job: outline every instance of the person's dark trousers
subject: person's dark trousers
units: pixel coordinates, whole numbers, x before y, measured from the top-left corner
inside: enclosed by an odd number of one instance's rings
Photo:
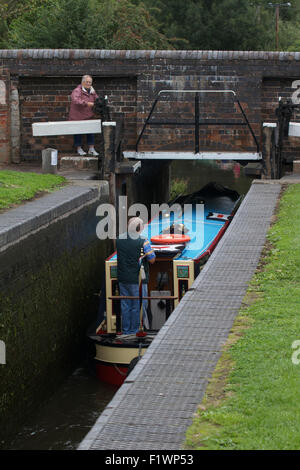
[[[80,135],[74,135],[74,146],[77,147],[81,147],[82,143],[82,134],[78,134]],[[87,141],[87,145],[90,145],[88,146],[94,145],[95,139],[94,134],[88,134],[86,135]]]

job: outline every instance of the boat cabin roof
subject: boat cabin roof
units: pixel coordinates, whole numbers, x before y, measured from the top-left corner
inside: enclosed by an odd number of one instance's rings
[[[176,255],[176,259],[189,260],[194,260],[201,256],[206,251],[225,224],[227,219],[219,220],[207,219],[208,214],[214,209],[210,204],[193,205],[186,207],[184,213],[163,212],[160,217],[153,218],[144,228],[141,235],[151,241],[151,237],[167,233],[169,228],[172,234],[170,227],[174,224],[184,224],[184,233],[190,237],[190,241],[186,243],[184,249]],[[117,259],[117,254],[115,253],[111,260]],[[225,215],[227,216],[232,212],[231,211]],[[154,247],[156,245],[151,243]]]

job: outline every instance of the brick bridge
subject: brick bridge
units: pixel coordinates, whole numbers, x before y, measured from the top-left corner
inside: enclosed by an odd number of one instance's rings
[[[188,51],[153,51],[75,50],[0,50],[0,162],[19,162],[23,160],[40,160],[42,150],[46,147],[59,148],[63,153],[72,152],[72,136],[43,137],[37,138],[32,136],[32,122],[67,120],[68,116],[70,95],[72,90],[80,81],[82,75],[87,73],[93,75],[95,88],[99,95],[108,95],[112,120],[124,117],[124,133],[123,150],[134,150],[137,137],[150,110],[154,99],[160,90],[204,89],[209,90],[235,90],[259,141],[262,136],[261,123],[276,121],[275,111],[279,97],[290,99],[300,85],[300,52]],[[216,151],[255,151],[253,140],[248,130],[243,127],[214,126],[206,125],[200,128],[200,149]],[[194,128],[188,125],[180,127],[154,126],[146,130],[138,150],[192,150],[194,140]],[[200,119],[240,120],[232,98],[211,94],[200,97]],[[178,99],[165,98],[157,107],[156,114],[161,120],[169,118],[189,121],[193,118],[194,102],[191,95],[180,94]],[[284,157],[288,163],[300,156],[300,140],[291,136],[284,144]],[[293,121],[300,121],[300,115],[294,114]]]

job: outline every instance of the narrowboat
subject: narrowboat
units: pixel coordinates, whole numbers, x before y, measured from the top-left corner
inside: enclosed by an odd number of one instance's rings
[[[145,225],[142,235],[148,238],[156,255],[156,262],[150,265],[148,289],[148,323],[141,326],[141,331],[135,335],[122,335],[120,300],[117,275],[117,252],[113,253],[105,262],[105,284],[101,290],[98,317],[93,328],[89,330],[88,337],[92,344],[95,351],[94,360],[97,377],[102,381],[120,386],[139,359],[143,355],[157,333],[186,292],[190,289],[203,264],[208,258],[225,232],[240,204],[242,197],[239,193],[216,183],[209,183],[199,191],[186,195],[182,195],[170,202],[155,216]]]

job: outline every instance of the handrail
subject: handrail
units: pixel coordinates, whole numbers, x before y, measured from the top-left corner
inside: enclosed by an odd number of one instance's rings
[[[199,126],[205,124],[206,121],[200,122],[199,117],[199,93],[229,93],[234,95],[234,100],[238,105],[245,122],[241,123],[232,123],[234,122],[222,123],[214,122],[213,125],[244,125],[248,126],[250,132],[256,145],[257,153],[259,153],[259,144],[254,132],[239,100],[238,100],[236,92],[232,90],[160,90],[156,96],[150,111],[137,140],[135,149],[138,153],[138,146],[145,130],[146,126],[148,125],[157,103],[161,95],[165,93],[195,93],[195,120],[192,124],[191,122],[182,123],[163,121],[164,122],[158,121],[153,122],[153,125],[189,125],[194,124],[195,128],[195,153],[199,153]]]

